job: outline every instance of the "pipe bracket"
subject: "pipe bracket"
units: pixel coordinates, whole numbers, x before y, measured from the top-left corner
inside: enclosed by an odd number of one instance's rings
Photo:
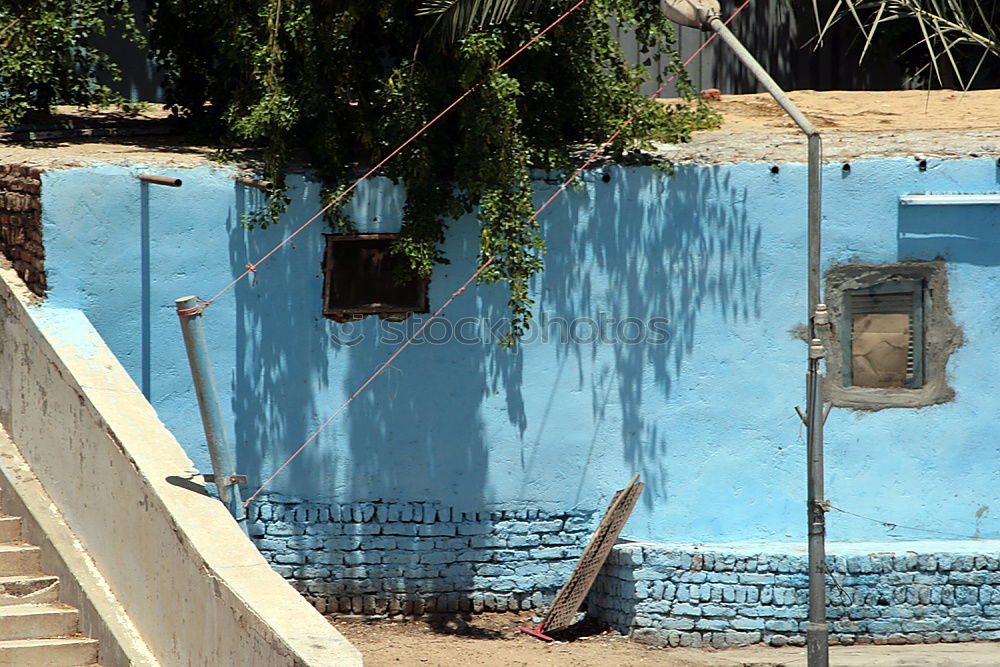
[[[227,484],[232,485],[240,484],[244,485],[248,484],[248,478],[246,475],[234,474],[228,477]],[[216,483],[214,474],[209,473],[201,475],[206,483]]]

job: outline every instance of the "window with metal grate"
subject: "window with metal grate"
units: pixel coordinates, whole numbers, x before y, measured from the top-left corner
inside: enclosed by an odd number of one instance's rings
[[[864,289],[848,290],[844,293],[842,331],[850,334],[841,336],[844,362],[843,369],[845,386],[884,388],[918,388],[924,385],[924,318],[926,290],[922,280],[891,280]]]

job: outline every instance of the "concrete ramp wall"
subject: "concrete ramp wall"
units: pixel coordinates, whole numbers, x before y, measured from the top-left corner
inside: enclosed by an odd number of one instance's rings
[[[0,420],[29,466],[96,567],[150,654],[162,665],[216,665],[250,667],[362,665],[361,655],[267,564],[219,502],[197,491],[202,479],[193,477],[191,462],[81,312],[75,310],[28,306],[28,294],[12,271],[0,267]],[[198,419],[196,406],[192,406],[192,419]]]

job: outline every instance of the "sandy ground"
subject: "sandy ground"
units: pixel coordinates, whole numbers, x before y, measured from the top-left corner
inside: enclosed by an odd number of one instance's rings
[[[184,135],[165,135],[118,137],[89,137],[27,141],[15,141],[11,132],[0,132],[0,164],[23,162],[51,167],[73,167],[96,163],[151,165],[185,168],[204,166],[220,166],[215,157],[217,151],[198,138]],[[100,131],[117,124],[127,124],[135,129],[164,124],[171,114],[156,105],[150,105],[148,109],[138,114],[127,114],[114,109],[104,109],[63,106],[56,107],[51,117],[26,119],[21,126],[29,129],[65,127],[87,128]]]
[[[884,156],[927,158],[974,157],[1000,157],[1000,89],[964,92],[954,91],[792,91],[789,97],[818,129],[823,137],[823,154],[826,163]],[[716,131],[697,132],[690,143],[681,145],[658,145],[658,154],[673,161],[712,164],[741,161],[784,162],[805,162],[806,149],[804,136],[767,93],[723,97],[711,105],[723,115],[722,127]],[[679,100],[663,100],[664,103],[675,103]]]
[[[1000,89],[964,93],[954,91],[830,92],[792,91],[791,98],[809,116],[824,135],[824,155],[828,162],[875,156],[949,157],[967,156],[1000,156]],[[805,156],[804,137],[767,94],[724,96],[712,105],[723,114],[723,126],[720,130],[696,133],[691,144],[657,146],[657,154],[674,161],[707,164],[741,161],[804,162]],[[197,138],[180,135],[121,138],[92,138],[13,142],[0,131],[0,163],[25,162],[54,167],[68,167],[100,162],[177,167],[218,166],[213,148],[201,144]],[[112,123],[162,123],[168,114],[155,106],[135,117],[113,112],[60,107],[58,117],[46,121],[98,127]],[[236,164],[252,163],[253,154],[247,153],[237,156]]]
[[[792,91],[789,96],[799,109],[823,132],[902,132],[912,130],[966,130],[975,129],[1000,131],[1000,90],[988,90],[963,92],[949,90],[927,91],[816,91]],[[768,93],[726,96],[710,105],[723,114],[722,133],[766,133],[784,130],[794,131],[796,127]]]
[[[367,667],[433,666],[438,667],[593,667],[636,666],[679,667],[806,667],[805,649],[800,647],[774,648],[759,646],[720,650],[680,648],[667,649],[647,647],[611,631],[588,627],[562,637],[565,641],[546,643],[517,631],[518,624],[530,624],[530,613],[452,616],[430,616],[408,621],[366,620],[356,617],[330,617],[330,622],[361,651]],[[903,646],[873,645],[831,648],[831,665],[838,667],[995,667],[1000,664],[1000,642]]]

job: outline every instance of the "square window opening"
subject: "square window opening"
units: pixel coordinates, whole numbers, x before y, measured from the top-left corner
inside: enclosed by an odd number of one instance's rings
[[[947,268],[942,259],[877,264],[869,263],[833,264],[826,273],[825,301],[832,316],[832,326],[820,326],[817,331],[828,352],[825,363],[824,397],[835,406],[866,410],[924,407],[953,400],[955,392],[949,384],[946,368],[950,356],[963,342],[962,330],[951,320]]]
[[[325,317],[341,322],[359,319],[372,315],[378,315],[386,319],[403,319],[411,314],[428,312],[427,288],[430,280],[414,273],[409,269],[406,258],[391,253],[391,245],[398,234],[327,234],[323,267],[324,277],[323,304]]]

